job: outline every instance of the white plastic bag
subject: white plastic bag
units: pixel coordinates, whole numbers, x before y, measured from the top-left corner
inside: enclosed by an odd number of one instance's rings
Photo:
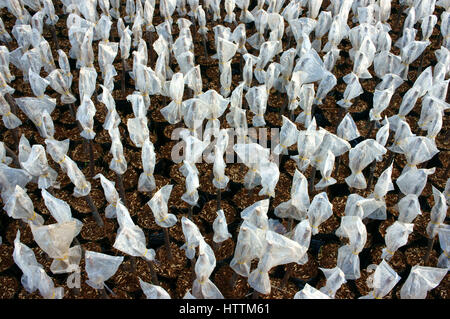
[[[365,225],[362,222],[361,218],[357,216],[345,216],[341,218],[341,224],[340,226],[345,236],[349,238],[349,244],[343,246],[338,249],[337,266],[344,272],[346,280],[355,280],[360,278],[360,265],[359,254],[364,247],[367,239],[367,233]]]
[[[435,203],[431,210],[430,217],[430,221],[427,226],[426,230],[429,238],[434,238],[437,234],[440,226],[444,221],[446,217],[448,207],[443,193],[442,193],[437,189],[433,186],[432,187],[434,202]]]
[[[214,269],[216,265],[216,259],[213,251],[211,247],[202,239],[199,244],[199,255],[195,265],[195,270],[196,278],[193,283],[192,291],[192,295],[198,299],[224,299],[224,297],[216,286],[209,278]]]
[[[389,261],[394,255],[397,250],[401,247],[407,244],[409,234],[411,234],[413,230],[414,224],[409,224],[397,221],[387,228],[385,238],[386,247],[383,248],[381,258]]]
[[[307,213],[310,224],[312,228],[312,234],[314,235],[318,234],[319,230],[318,227],[329,218],[332,216],[333,212],[332,208],[333,206],[329,201],[328,197],[325,191],[315,195],[312,201]]]
[[[192,259],[195,257],[196,249],[204,240],[196,224],[189,219],[183,216],[181,220],[182,229],[185,240],[185,244],[181,246],[181,249],[185,250],[186,256],[188,259]]]
[[[334,299],[336,293],[345,282],[346,284],[345,276],[341,269],[339,267],[335,267],[330,269],[322,268],[318,267],[324,274],[326,278],[326,285],[320,289],[321,292],[329,296],[329,297]]]
[[[41,192],[45,205],[53,217],[57,222],[61,224],[67,222],[75,221],[76,225],[76,229],[75,236],[77,236],[81,230],[83,223],[77,219],[73,218],[72,215],[70,206],[64,201],[56,198],[50,194],[44,189]]]
[[[144,293],[147,299],[171,299],[170,295],[169,295],[165,289],[160,286],[155,285],[147,283],[143,281],[139,278],[140,286]]]
[[[337,136],[347,141],[351,141],[359,137],[361,135],[360,134],[354,121],[350,113],[346,113],[345,117],[343,119],[340,123],[337,128]]]
[[[104,282],[114,275],[117,271],[124,258],[123,256],[112,256],[105,254],[86,250],[85,253],[85,268],[89,279],[85,282],[90,286],[95,289],[103,289],[105,285]]]
[[[213,228],[214,234],[213,238],[214,242],[219,243],[220,243],[232,237],[232,236],[228,231],[225,215],[223,211],[224,210],[221,210],[217,211],[217,216],[213,223]]]
[[[449,269],[450,267],[450,258],[448,257],[450,254],[450,227],[447,225],[443,224],[439,226],[438,233],[440,246],[442,250],[442,254],[440,255],[438,260],[437,267]]]
[[[81,258],[81,247],[80,245],[69,248],[74,238],[79,231],[79,227],[76,221],[72,219],[72,221],[65,222],[48,225],[37,226],[30,224],[34,239],[41,249],[49,255],[53,259],[54,259],[50,267],[51,271],[56,274],[63,273],[72,272],[77,269]]]
[[[391,268],[387,262],[383,259],[379,265],[377,266],[373,275],[372,283],[370,288],[374,289],[366,295],[359,298],[360,299],[381,299],[388,294],[401,279],[399,275]]]
[[[400,299],[425,299],[427,295],[428,291],[438,286],[441,281],[447,273],[448,269],[429,267],[415,265],[412,268],[408,277],[402,287],[400,291]]]
[[[332,299],[326,294],[325,294],[319,290],[318,290],[306,283],[303,289],[298,292],[294,295],[293,299]]]
[[[172,214],[168,213],[168,202],[173,185],[165,185],[160,190],[159,189],[148,203],[147,203],[151,209],[156,222],[160,227],[169,228],[176,224],[177,220],[176,216]]]
[[[280,218],[292,218],[297,220],[301,220],[306,218],[306,214],[310,205],[310,202],[308,192],[308,182],[305,176],[301,172],[296,169],[294,175],[291,190],[291,199],[278,205],[274,210],[275,215]]]
[[[24,189],[18,185],[16,185],[14,191],[6,201],[5,200],[4,209],[7,213],[9,217],[16,219],[20,219],[27,223],[32,223],[36,225],[43,225],[44,221],[43,217],[39,214],[35,212],[33,203]]]
[[[115,218],[116,216],[116,210],[117,204],[120,200],[119,194],[118,193],[115,187],[115,183],[107,179],[103,174],[100,173],[95,176],[94,175],[94,179],[100,179],[101,185],[103,189],[105,197],[108,203],[108,205],[105,209],[105,217],[108,218]]]

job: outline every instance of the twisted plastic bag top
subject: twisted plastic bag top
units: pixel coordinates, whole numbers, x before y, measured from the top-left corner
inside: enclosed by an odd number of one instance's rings
[[[293,299],[332,299],[327,295],[306,283],[303,289],[298,292],[294,295]]]
[[[326,278],[326,284],[324,287],[320,288],[320,291],[325,294],[334,299],[336,294],[337,290],[339,290],[342,285],[343,284],[347,282],[345,279],[345,275],[339,267],[335,267],[330,269],[322,268],[318,267],[324,274]]]
[[[189,219],[183,216],[181,219],[182,230],[186,243],[180,248],[184,250],[188,259],[192,259],[195,257],[196,249],[200,244],[200,242],[204,241],[203,237],[200,232],[196,224]]]
[[[224,19],[224,22],[231,23],[229,24],[236,22],[236,19],[234,11],[236,3],[235,4],[235,0],[225,0],[224,2],[224,6],[226,13],[226,15]]]
[[[385,124],[377,131],[375,140],[381,145],[385,147],[388,139],[389,139],[390,122],[388,121],[386,115],[384,120]]]
[[[36,225],[43,225],[44,221],[43,217],[35,212],[33,203],[32,201],[24,189],[17,184],[9,197],[5,202],[4,209],[7,213],[9,217],[16,219],[20,219],[27,223],[32,223]]]
[[[404,120],[400,119],[397,129],[395,132],[393,145],[387,148],[393,152],[402,154],[403,153],[403,149],[401,147],[407,138],[416,135],[411,132],[411,129],[408,123]]]
[[[447,273],[448,270],[444,268],[439,268],[420,266],[416,265],[412,267],[412,268],[408,277],[402,287],[400,291],[400,299],[425,299],[427,295],[428,291],[438,286]]]
[[[225,170],[226,166],[223,156],[224,151],[225,153],[225,149],[222,150],[221,148],[216,145],[214,147],[214,158],[213,173],[214,175],[213,184],[216,188],[221,189],[225,189],[229,181],[229,176],[228,178],[225,174]],[[227,137],[227,142],[228,140],[228,135]]]
[[[203,89],[203,85],[201,73],[199,64],[193,68],[192,68],[186,73],[184,77],[184,81],[187,86],[194,91],[194,96],[197,97],[201,94]]]
[[[377,200],[380,200],[384,198],[389,191],[393,191],[394,190],[394,186],[391,179],[392,174],[393,164],[390,165],[390,166],[383,171],[377,181],[377,182],[374,187],[373,197]]]
[[[72,93],[70,91],[70,87],[67,82],[63,74],[62,75],[63,70],[56,69],[51,72],[46,78],[46,79],[49,83],[50,86],[61,95],[61,102],[64,104],[69,104],[73,103],[77,100],[76,99]]]
[[[400,222],[397,221],[392,225],[387,228],[385,238],[386,248],[383,249],[381,258],[388,260],[390,260],[398,249],[403,246],[407,244],[408,240],[408,237],[413,230],[414,224]]]
[[[373,290],[366,295],[359,298],[360,299],[381,299],[387,295],[402,278],[391,268],[387,262],[383,259],[380,264],[376,268],[373,277],[372,286]]]
[[[245,24],[241,23],[234,29],[232,35],[232,39],[237,45],[237,52],[241,53],[243,55],[242,56],[248,53],[248,52],[245,46],[246,40],[246,28]]]
[[[123,256],[112,256],[105,254],[87,250],[85,253],[85,269],[89,279],[85,282],[90,286],[95,289],[104,289],[104,282],[113,276],[117,271],[124,258]]]
[[[323,75],[322,79],[321,79],[316,93],[315,102],[319,105],[321,105],[323,100],[327,95],[333,88],[337,83],[337,80],[335,76],[330,72],[326,71]]]
[[[139,280],[140,286],[144,293],[147,299],[171,299],[170,295],[168,293],[165,289],[160,286],[151,284],[148,283],[143,281],[139,278]],[[147,3],[149,1],[148,0],[145,2]]]
[[[315,195],[311,203],[307,213],[310,224],[312,228],[312,235],[318,234],[319,230],[318,227],[330,217],[332,216],[333,212],[332,208],[333,206],[329,201],[328,197],[325,191]]]
[[[172,100],[170,104],[161,109],[161,113],[167,121],[171,124],[175,124],[179,122],[182,118],[182,110],[185,104],[182,100],[184,89],[184,80],[183,73],[177,73],[173,75],[173,76],[169,86],[169,95]]]

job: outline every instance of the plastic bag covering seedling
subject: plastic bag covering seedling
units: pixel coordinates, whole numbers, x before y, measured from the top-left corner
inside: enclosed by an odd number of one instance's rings
[[[275,188],[278,182],[280,174],[278,166],[276,163],[269,161],[264,161],[259,165],[261,180],[261,184],[262,188],[258,194],[260,196],[266,196],[275,197]]]
[[[218,94],[215,90],[211,89],[206,92],[199,95],[198,98],[206,105],[206,109],[204,113],[208,121],[205,127],[205,135],[212,134],[216,136],[219,132],[220,128],[220,123],[219,119],[225,111],[229,103],[228,99],[223,98],[220,94]]]
[[[248,91],[245,97],[249,106],[249,108],[254,114],[252,121],[254,127],[260,127],[265,126],[266,123],[264,117],[265,112],[267,107],[268,97],[267,91],[265,85],[261,85],[259,86],[251,87]]]
[[[402,278],[391,268],[387,262],[383,259],[380,264],[376,268],[374,274],[373,273],[372,286],[373,290],[364,296],[360,297],[360,299],[381,299],[387,295]]]
[[[25,187],[31,179],[31,177],[25,170],[21,169],[11,168],[4,164],[0,163],[0,191],[1,197],[4,203],[6,203],[8,199],[14,191],[16,186],[17,185],[24,189]]]
[[[57,187],[56,180],[58,175],[56,171],[48,165],[45,149],[42,145],[36,144],[31,148],[31,150],[26,161],[20,163],[23,168],[31,175],[37,178],[38,184],[39,189],[45,189],[53,186]]]
[[[118,193],[115,187],[115,183],[110,181],[100,173],[95,176],[94,175],[94,179],[100,179],[101,185],[103,189],[105,197],[108,203],[108,205],[105,209],[105,214],[106,218],[115,218],[116,216],[116,210],[117,204],[120,200],[119,194]]]
[[[439,268],[420,266],[416,265],[412,267],[412,268],[408,277],[402,287],[400,291],[400,299],[425,299],[429,290],[437,287],[447,273],[448,270],[444,268]]]
[[[365,225],[362,222],[361,218],[357,216],[345,216],[341,218],[341,228],[345,237],[348,237],[350,243],[338,248],[337,266],[344,272],[346,280],[355,280],[360,278],[360,260],[358,255],[364,247],[367,239],[367,233]]]
[[[322,268],[318,267],[324,274],[326,278],[326,285],[320,289],[321,292],[329,296],[329,297],[334,299],[336,293],[345,282],[346,284],[345,276],[341,269],[339,267],[335,267],[330,269]]]
[[[42,266],[37,261],[33,251],[28,247],[20,242],[20,231],[18,231],[14,242],[14,248],[13,257],[14,261],[21,270],[23,274],[21,278],[21,282],[27,292],[31,293],[37,290],[39,290],[42,296],[47,299],[62,299],[64,294],[64,289],[61,287],[55,288],[52,280],[45,272]]]
[[[435,203],[431,210],[430,217],[430,221],[427,226],[426,230],[429,238],[434,238],[437,234],[440,226],[444,223],[448,207],[446,201],[444,194],[437,189],[433,185],[432,187],[434,202]]]
[[[134,224],[126,207],[119,202],[117,202],[117,206],[116,210],[117,220],[119,224],[119,228],[117,234],[113,247],[118,250],[131,256],[140,257],[147,261],[153,261],[155,258],[155,251],[152,249],[146,249],[146,240],[145,235],[142,229]]]
[[[302,265],[308,262],[308,254],[306,253],[310,245],[311,238],[312,234],[312,229],[308,219],[304,219],[298,223],[292,231],[286,234],[286,238],[287,237],[297,242],[301,246],[305,249],[305,253],[296,262],[297,264]]]
[[[182,73],[177,73],[173,75],[173,76],[170,82],[169,91],[169,95],[172,100],[168,105],[161,109],[161,113],[167,121],[171,124],[175,124],[182,120],[182,111],[184,107],[184,102],[182,100],[184,89],[184,79]]]
[[[76,117],[77,121],[80,123],[84,130],[79,134],[84,138],[90,140],[94,139],[95,135],[96,135],[93,129],[94,125],[94,118],[96,111],[95,105],[90,98],[85,95],[80,105],[77,110]]]
[[[77,230],[74,236],[77,236],[81,230],[83,223],[77,219],[73,218],[70,207],[65,201],[56,198],[49,193],[44,189],[43,189],[41,193],[44,200],[45,205],[55,220],[60,224],[67,222],[75,221]]]
[[[74,220],[48,225],[37,226],[30,224],[31,229],[34,239],[40,248],[49,255],[50,258],[54,259],[49,269],[55,274],[73,272],[79,265],[81,258],[81,246],[79,245],[70,248],[70,246],[75,236],[80,231],[79,224]]]
[[[109,168],[117,174],[122,175],[126,172],[127,168],[127,163],[124,155],[123,148],[120,137],[120,132],[118,127],[114,126],[108,131],[112,141],[110,151],[113,157],[110,163]]]
[[[414,194],[419,197],[425,187],[427,182],[428,175],[434,174],[436,168],[424,169],[418,169],[413,167],[405,171],[397,178],[396,183],[400,190],[404,195],[410,194]]]
[[[333,299],[327,295],[306,283],[303,289],[298,292],[294,295],[293,299]]]
[[[247,189],[251,189],[260,184],[261,183],[260,168],[260,164],[264,162],[269,161],[269,149],[265,148],[260,145],[256,143],[251,143],[249,144],[234,144],[233,149],[237,155],[239,160],[243,162],[249,169],[244,178],[244,185]]]
[[[149,140],[149,136],[150,134],[148,128],[148,124],[147,126],[148,121],[146,116],[144,117],[145,116],[141,117],[129,118],[127,121],[127,126],[130,137],[130,138],[136,147],[141,148],[142,148],[145,141]]]
[[[413,223],[414,220],[417,216],[422,214],[421,211],[420,204],[417,196],[413,194],[409,194],[405,196],[396,204],[399,213],[398,220],[399,222],[408,223]]]
[[[147,299],[171,299],[170,295],[168,293],[165,289],[160,286],[155,285],[142,281],[139,277],[139,280],[140,286],[145,295]]]
[[[360,135],[355,122],[354,121],[350,113],[347,113],[343,119],[340,123],[337,128],[337,136],[347,141],[351,141],[359,137]]]
[[[161,227],[167,228],[171,227],[176,224],[177,220],[176,216],[168,213],[168,202],[173,185],[166,185],[159,190],[158,190],[149,202],[147,203],[151,209],[153,213],[156,223]]]
[[[310,224],[312,228],[312,234],[315,235],[319,233],[319,226],[329,218],[331,217],[333,213],[332,209],[333,205],[329,201],[326,192],[322,192],[316,195],[315,195],[311,203],[307,213]]]
[[[248,277],[250,273],[251,261],[256,258],[260,258],[264,253],[266,245],[265,236],[266,230],[258,228],[250,222],[245,219],[241,226],[240,226],[236,245],[233,258],[230,263],[230,267],[241,276]]]
[[[153,174],[156,162],[156,155],[154,151],[154,146],[152,142],[147,138],[144,143],[142,148],[141,155],[142,164],[143,168],[143,171],[139,177],[138,184],[138,191],[143,192],[148,192],[153,191],[156,187],[155,179]]]
[[[359,79],[357,75],[352,72],[344,77],[344,81],[347,85],[343,95],[343,99],[337,101],[337,104],[342,107],[346,109],[347,109],[352,105],[351,100],[357,97],[363,93],[363,90],[361,84],[359,83]]]
[[[280,144],[276,145],[274,149],[274,153],[277,154],[288,154],[288,149],[291,145],[295,144],[298,139],[298,133],[297,126],[284,116],[282,116],[283,123],[281,128],[280,135]]]
[[[76,100],[75,96],[70,92],[70,87],[60,69],[55,69],[45,78],[49,83],[49,84],[52,88],[53,89],[60,94],[61,94],[61,102],[64,104],[70,104],[75,102]]]
[[[216,265],[216,260],[212,248],[202,239],[199,244],[199,255],[195,265],[195,270],[196,278],[193,283],[192,291],[192,295],[198,299],[223,299],[224,297],[215,285],[209,278],[214,269]]]
[[[402,144],[401,148],[403,149],[407,162],[407,164],[404,168],[404,170],[407,170],[429,160],[435,156],[439,151],[433,142],[429,138],[421,136],[412,136],[406,138]]]
[[[232,236],[228,231],[225,215],[223,211],[224,210],[220,210],[218,211],[217,212],[217,216],[213,223],[213,230],[214,232],[213,241],[217,243],[220,243],[232,237]]]
[[[201,241],[204,241],[203,237],[200,232],[196,224],[187,218],[183,216],[181,220],[182,229],[184,237],[186,242],[181,247],[181,249],[185,250],[186,256],[188,259],[192,259],[195,257],[196,249],[199,245]]]
[[[2,164],[9,165],[12,163],[12,158],[7,156],[6,155],[6,151],[4,142],[0,142],[0,161]]]
[[[388,168],[383,171],[378,179],[376,184],[375,184],[373,193],[368,197],[374,199],[376,208],[373,212],[368,215],[369,218],[381,220],[385,220],[387,216],[386,213],[386,206],[385,197],[388,192],[394,190],[394,186],[391,179],[393,165],[391,164]]]
[[[306,214],[310,205],[310,202],[308,192],[308,182],[305,176],[301,172],[296,169],[295,171],[291,188],[291,198],[287,201],[280,204],[274,209],[274,213],[277,217],[282,218],[292,218],[300,221],[306,218]]]
[[[22,121],[15,115],[11,112],[10,106],[9,104],[4,97],[3,94],[0,94],[0,115],[2,116],[2,120],[4,124],[4,126],[8,129],[13,129],[21,125]]]
[[[60,164],[62,169],[67,175],[71,181],[75,186],[73,196],[78,197],[82,197],[87,196],[90,192],[91,188],[91,184],[86,179],[84,175],[75,162],[69,157],[65,155],[63,160]]]
[[[267,215],[269,207],[269,199],[265,199],[257,202],[246,208],[242,211],[240,215],[243,220],[248,222],[256,227],[265,231],[269,229],[269,224]]]
[[[394,255],[397,250],[401,247],[407,244],[408,240],[408,237],[413,231],[414,224],[410,224],[397,221],[387,228],[385,238],[386,247],[383,248],[381,258],[389,261]]]
[[[443,224],[439,226],[438,233],[440,246],[442,250],[442,252],[438,259],[437,267],[449,269],[450,267],[450,258],[448,257],[450,254],[450,226],[448,225]]]
[[[30,222],[36,225],[43,225],[44,221],[43,217],[35,212],[33,203],[32,201],[24,189],[18,185],[16,185],[14,191],[5,202],[4,209],[7,213],[9,217],[16,219],[21,219],[26,223]]]
[[[333,178],[331,176],[334,167],[335,157],[331,151],[329,150],[323,162],[323,165],[321,165],[321,172],[322,178],[315,186],[315,190],[320,190],[336,183],[337,181]]]
[[[117,271],[124,258],[123,256],[111,256],[106,254],[90,251],[85,251],[85,268],[89,279],[85,282],[90,286],[95,289],[104,289],[104,282],[114,275]]]
[[[250,273],[248,277],[248,282],[251,287],[262,294],[269,294],[271,290],[271,285],[269,275],[269,271],[274,267],[281,265],[299,261],[307,251],[307,249],[296,242],[272,231],[267,231],[265,236],[266,246],[263,256],[259,260],[257,268]]]
[[[369,139],[360,143],[353,148],[349,152],[349,166],[351,170],[352,174],[345,178],[346,183],[351,187],[359,189],[365,189],[367,185],[365,178],[362,172],[362,170],[375,160],[378,159],[387,152],[386,148],[385,148],[373,139]]]

